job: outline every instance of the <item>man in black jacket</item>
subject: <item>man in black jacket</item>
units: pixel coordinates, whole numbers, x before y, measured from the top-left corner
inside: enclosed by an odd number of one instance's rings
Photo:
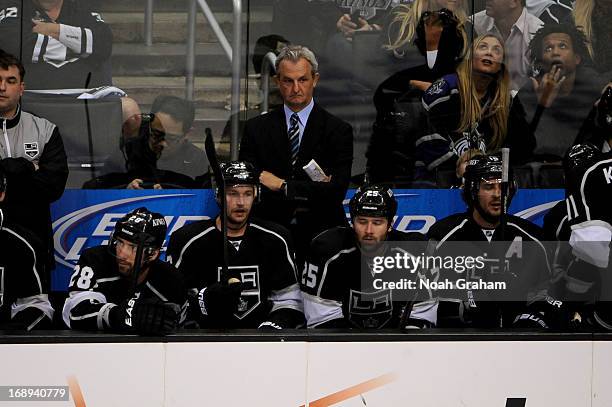
[[[290,229],[294,238],[299,256],[313,237],[323,230],[346,222],[344,210],[342,205],[350,180],[353,155],[353,134],[351,126],[328,112],[314,102],[313,93],[319,80],[318,65],[315,55],[307,48],[295,45],[284,48],[276,59],[276,78],[284,103],[283,108],[249,120],[246,124],[240,147],[240,159],[251,163],[261,172],[260,179],[262,186],[262,201],[256,211],[256,216],[276,222]],[[323,170],[319,177],[309,176],[305,169],[313,161]]]
[[[2,207],[13,220],[34,233],[44,245],[44,252],[49,270],[53,265],[53,244],[51,218],[49,205],[61,197],[64,190],[68,174],[67,160],[60,132],[54,124],[44,119],[21,110],[19,102],[24,90],[24,79],[25,71],[21,62],[11,55],[0,51],[0,118],[3,130],[0,139],[0,166],[6,174],[9,184]]]

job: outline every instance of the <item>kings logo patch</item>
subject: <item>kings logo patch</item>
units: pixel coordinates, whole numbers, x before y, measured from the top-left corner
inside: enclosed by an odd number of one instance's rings
[[[39,151],[38,142],[32,142],[30,143],[24,143],[24,151],[27,156],[33,159],[34,158],[39,154]]]

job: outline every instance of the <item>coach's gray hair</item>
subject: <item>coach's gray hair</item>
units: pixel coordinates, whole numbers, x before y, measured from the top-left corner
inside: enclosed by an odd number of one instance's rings
[[[316,58],[313,52],[308,48],[304,46],[298,45],[290,45],[283,48],[280,52],[276,60],[275,67],[277,74],[281,62],[284,60],[288,60],[297,63],[301,57],[302,58],[306,59],[310,64],[312,68],[312,75],[314,76],[318,71],[318,63]]]

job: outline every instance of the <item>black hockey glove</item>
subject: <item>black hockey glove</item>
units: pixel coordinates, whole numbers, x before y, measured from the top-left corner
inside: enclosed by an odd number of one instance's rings
[[[163,301],[151,298],[145,299],[141,299],[136,296],[123,302],[111,310],[110,317],[111,327],[122,331],[133,332],[146,335],[161,335],[170,333],[177,329],[180,313],[180,308],[177,304]]]
[[[538,329],[547,329],[548,325],[544,319],[544,314],[541,312],[528,312],[517,315],[512,325],[513,328]]]
[[[228,318],[237,311],[238,306],[243,286],[244,285],[240,282],[229,284],[215,283],[203,289],[199,293],[198,297],[201,313],[212,318]]]
[[[16,175],[20,176],[29,175],[35,172],[35,167],[33,163],[22,157],[17,158],[7,158],[0,160],[0,165],[5,172],[10,175]]]

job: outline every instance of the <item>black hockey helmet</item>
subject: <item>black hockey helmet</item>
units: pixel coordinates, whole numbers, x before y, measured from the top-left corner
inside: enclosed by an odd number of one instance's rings
[[[244,161],[233,161],[220,164],[222,174],[226,187],[242,185],[253,185],[255,189],[255,195],[258,196],[260,187],[259,180],[259,175],[251,163]],[[219,191],[217,186],[216,191],[217,199]]]
[[[464,191],[463,195],[465,200],[469,207],[471,207],[478,202],[478,195],[481,181],[488,181],[501,182],[502,176],[502,161],[499,156],[491,155],[481,155],[473,158],[469,161],[464,174]],[[509,168],[508,179],[509,184],[508,205],[509,205],[516,191],[516,183],[511,168]]]
[[[597,147],[590,143],[585,143],[581,144],[576,144],[569,149],[563,159],[563,168],[564,170],[566,187],[575,187],[590,164],[596,161],[601,154],[601,151]]]
[[[136,245],[141,244],[145,247],[145,255],[148,257],[156,250],[162,247],[167,231],[167,227],[166,220],[161,214],[149,211],[146,207],[141,207],[127,214],[118,221],[112,234],[110,240],[110,246],[114,252],[117,242],[118,237]]]
[[[585,143],[581,144],[577,144],[571,147],[567,152],[563,160],[563,167],[566,174],[575,171],[576,168],[584,168],[597,159],[601,152],[597,147],[590,143]]]
[[[397,202],[391,189],[387,187],[379,185],[367,185],[359,188],[349,202],[349,207],[351,219],[353,219],[357,216],[382,217],[387,218],[391,226],[397,210]]]

